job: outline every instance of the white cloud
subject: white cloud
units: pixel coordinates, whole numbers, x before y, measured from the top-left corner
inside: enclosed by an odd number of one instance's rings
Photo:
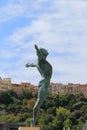
[[[7,6],[0,9],[0,22],[4,22],[9,20],[17,16],[21,16],[19,15],[23,13],[22,7],[20,5],[16,4],[15,5],[13,4],[7,4],[9,5],[5,5]]]
[[[27,1],[21,0],[14,0],[10,1],[10,0],[4,5],[6,6],[1,7],[0,10],[0,22],[5,22],[9,20],[11,20],[17,17],[24,17],[24,18],[28,17],[29,18],[36,17],[36,13],[35,15],[36,11],[38,11],[43,5],[42,4],[47,1],[41,1],[39,0],[35,1],[25,0]]]
[[[37,79],[36,77],[40,78],[38,72],[34,69],[28,69],[28,70],[24,68],[24,64],[29,61],[32,62],[32,61],[36,61],[37,58],[34,47],[34,44],[38,44],[38,46],[47,48],[49,52],[48,60],[50,61],[53,67],[53,75],[52,80],[56,82],[58,81],[69,82],[85,82],[86,84],[86,74],[87,68],[86,70],[87,63],[86,59],[87,53],[87,43],[86,45],[87,37],[87,25],[86,27],[87,19],[87,2],[85,1],[79,0],[75,0],[71,1],[65,0],[57,1],[59,0],[52,1],[52,3],[48,0],[43,1],[39,0],[34,2],[26,1],[23,0],[15,1],[14,0],[8,4],[4,7],[0,9],[1,14],[0,19],[0,21],[5,21],[10,20],[14,18],[20,17],[27,17],[30,22],[28,25],[18,28],[13,28],[13,33],[6,37],[5,37],[3,41],[6,46],[8,46],[8,52],[7,50],[8,53],[10,48],[10,53],[5,54],[7,53],[2,53],[3,57],[7,57],[6,56],[10,59],[14,59],[14,61],[11,65],[11,70],[9,70],[9,74],[13,79],[16,83],[16,81],[31,80],[29,81],[35,84],[36,83],[37,85]],[[35,18],[33,19],[31,21],[31,18]],[[14,25],[15,27],[15,22]]]

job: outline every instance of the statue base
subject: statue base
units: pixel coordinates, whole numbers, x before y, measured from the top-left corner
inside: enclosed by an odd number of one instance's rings
[[[40,130],[40,127],[19,127],[18,130]]]

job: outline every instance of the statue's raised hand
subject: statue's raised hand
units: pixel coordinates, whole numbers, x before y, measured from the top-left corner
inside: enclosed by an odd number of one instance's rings
[[[29,67],[32,65],[29,63],[28,63],[24,66]]]
[[[28,63],[24,66],[29,67],[37,67],[37,64],[33,63]]]
[[[38,47],[35,43],[35,49],[38,50]]]

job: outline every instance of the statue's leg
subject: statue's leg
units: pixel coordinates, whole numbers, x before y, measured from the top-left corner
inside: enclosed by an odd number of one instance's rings
[[[33,115],[34,123],[35,125],[39,114],[39,111],[42,103],[41,100],[43,100],[38,98],[35,105],[33,109]]]
[[[42,104],[40,100],[41,99],[37,99],[37,100],[33,109],[33,117],[31,121],[31,126],[35,126],[38,116],[41,104]]]
[[[33,109],[33,119],[31,121],[31,126],[35,126],[38,116],[40,109],[41,106],[43,102],[47,92],[47,89],[45,89],[44,84],[43,86],[39,88],[37,101],[36,102]]]

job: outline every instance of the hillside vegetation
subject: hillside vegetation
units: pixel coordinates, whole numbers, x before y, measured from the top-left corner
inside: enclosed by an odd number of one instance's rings
[[[60,94],[56,95],[48,94],[40,110],[39,117],[38,116],[37,127],[38,125],[40,126],[42,130],[62,130],[64,126],[65,127],[67,128],[70,127],[74,130],[76,127],[76,130],[81,130],[83,125],[87,119],[87,99],[81,94],[76,94],[58,95]],[[30,120],[32,117],[32,110],[37,98],[37,94],[33,95],[32,94],[32,93],[27,90],[24,90],[19,97],[13,90],[9,90],[11,91],[1,91],[0,94],[0,122],[4,121],[7,122],[17,122],[15,123],[21,122],[25,122],[25,124],[29,126],[30,124]],[[3,112],[4,110],[4,114]]]

